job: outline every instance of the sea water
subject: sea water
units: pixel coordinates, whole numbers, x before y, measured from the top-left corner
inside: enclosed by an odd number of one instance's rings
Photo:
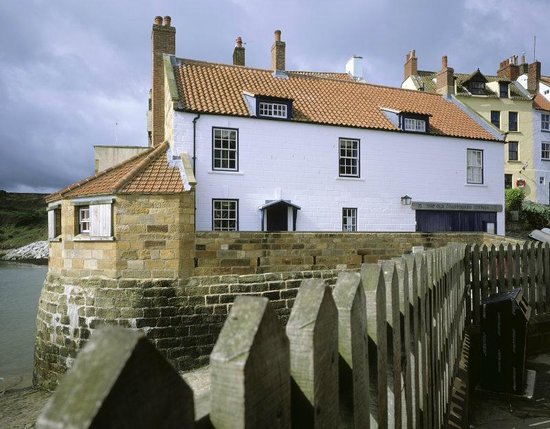
[[[47,266],[0,261],[0,392],[4,389],[16,388],[28,386],[31,382],[32,376],[34,345],[36,330],[35,322],[40,294],[47,272]]]

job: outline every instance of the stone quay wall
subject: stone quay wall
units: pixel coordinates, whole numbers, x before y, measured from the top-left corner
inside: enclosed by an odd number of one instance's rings
[[[197,232],[195,237],[194,268],[193,275],[198,276],[228,274],[243,274],[310,270],[342,268],[359,268],[362,263],[374,263],[379,260],[388,259],[410,253],[413,246],[423,246],[428,249],[442,247],[452,242],[472,244],[487,245],[504,242],[516,244],[517,240],[479,232],[435,233],[399,233],[391,232],[369,233],[356,232],[352,233],[334,232],[288,232],[279,233],[257,232]]]
[[[114,325],[141,330],[177,370],[187,370],[203,366],[209,362],[209,356],[233,302],[237,295],[254,295],[268,297],[283,325],[288,320],[301,280],[308,278],[321,278],[331,285],[335,283],[339,270],[318,270],[313,271],[264,274],[193,277],[186,280],[172,279],[159,280],[143,279],[117,279],[69,278],[49,274],[45,282],[40,299],[37,317],[37,333],[35,349],[34,384],[50,389],[54,389],[63,375],[72,365],[77,354],[98,327],[106,325]]]

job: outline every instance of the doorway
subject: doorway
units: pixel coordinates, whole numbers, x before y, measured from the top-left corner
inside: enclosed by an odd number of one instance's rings
[[[288,205],[282,202],[269,207],[266,209],[267,223],[267,231],[288,231]]]

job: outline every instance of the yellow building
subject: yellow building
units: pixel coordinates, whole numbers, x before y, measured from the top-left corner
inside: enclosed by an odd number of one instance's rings
[[[451,98],[464,108],[475,112],[486,127],[494,127],[504,134],[507,143],[504,147],[505,170],[504,183],[506,188],[519,187],[524,189],[527,198],[536,201],[539,181],[535,167],[540,154],[535,148],[533,130],[533,95],[516,80],[521,75],[533,75],[536,81],[537,66],[540,77],[540,62],[528,66],[522,58],[522,64],[517,65],[517,56],[501,62],[496,75],[485,75],[478,69],[469,74],[454,73],[454,70],[447,65],[447,57],[443,56],[441,71],[418,71],[415,50],[406,55],[402,88],[435,93]]]

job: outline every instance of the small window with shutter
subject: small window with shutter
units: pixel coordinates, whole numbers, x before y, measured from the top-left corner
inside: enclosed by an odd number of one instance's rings
[[[88,201],[82,200],[72,202],[75,206],[75,226],[76,240],[113,240],[112,225],[112,200],[105,201],[105,200],[96,201],[90,200]]]

